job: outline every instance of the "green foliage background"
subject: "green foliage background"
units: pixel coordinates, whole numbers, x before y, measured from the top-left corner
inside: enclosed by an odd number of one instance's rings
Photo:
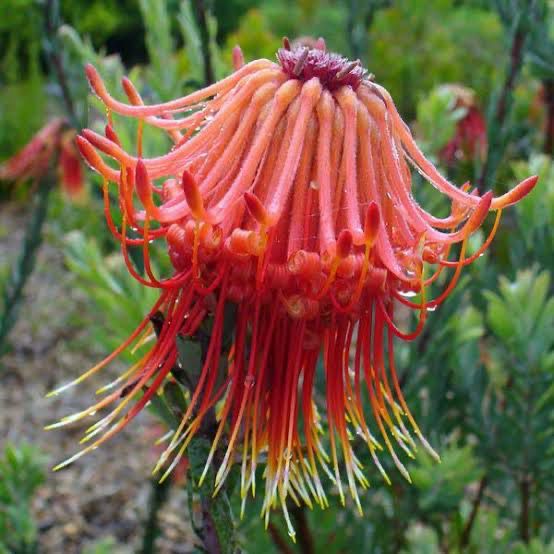
[[[227,490],[237,528],[236,542],[244,552],[493,553],[554,554],[554,165],[551,151],[546,151],[545,121],[548,109],[538,91],[554,80],[554,28],[551,2],[536,2],[544,12],[528,28],[523,67],[510,98],[511,109],[502,130],[499,172],[487,186],[499,193],[531,174],[540,175],[540,185],[525,201],[507,212],[493,248],[467,270],[454,295],[430,317],[426,331],[417,342],[398,346],[398,364],[406,396],[427,436],[442,454],[440,466],[422,454],[410,464],[413,486],[396,477],[391,488],[381,482],[367,455],[359,451],[373,486],[362,497],[365,517],[358,516],[350,504],[342,508],[335,497],[327,511],[293,511],[295,522],[305,522],[309,541],[281,548],[275,534],[289,541],[277,513],[270,534],[263,529],[257,503],[248,504],[244,519],[238,522],[239,502],[236,489]],[[282,37],[324,36],[330,49],[360,58],[392,95],[405,119],[412,122],[427,154],[436,160],[462,114],[452,112],[452,102],[436,87],[455,82],[475,90],[482,111],[494,118],[494,105],[508,72],[513,33],[531,3],[513,0],[445,1],[217,0],[209,3],[210,46],[218,78],[229,72],[232,46],[240,43],[246,58],[273,57]],[[193,4],[187,0],[94,0],[87,2],[62,1],[58,42],[70,81],[76,111],[81,123],[102,128],[102,112],[82,77],[82,63],[92,60],[106,78],[109,90],[118,90],[119,77],[129,72],[147,102],[166,100],[202,84],[202,57]],[[84,205],[73,207],[56,191],[50,207],[49,241],[65,251],[68,271],[81,288],[90,309],[75,325],[87,325],[96,347],[108,353],[132,329],[153,302],[154,294],[131,281],[104,226],[95,176],[88,175],[90,193]],[[0,3],[0,160],[16,152],[49,117],[63,112],[61,93],[44,56],[43,1],[7,0]],[[9,446],[0,462],[0,552],[29,552],[39,539],[29,506],[30,497],[41,480],[40,459],[31,448]],[[480,162],[446,169],[460,183],[479,180]],[[437,196],[416,181],[416,194],[423,203],[441,209]],[[146,151],[154,154],[168,147],[162,137],[146,135]],[[131,143],[135,129],[117,121],[122,141]],[[2,197],[18,203],[25,195],[7,188]],[[113,543],[103,542],[95,552],[112,551]],[[160,254],[155,261],[162,272],[168,263]]]

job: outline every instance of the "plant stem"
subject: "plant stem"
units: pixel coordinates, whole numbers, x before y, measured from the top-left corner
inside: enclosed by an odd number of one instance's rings
[[[294,554],[294,552],[287,542],[285,540],[275,525],[271,522],[269,522],[268,531],[277,550],[282,554]]]
[[[46,43],[44,48],[48,60],[56,77],[57,82],[60,87],[67,114],[72,126],[77,130],[81,127],[70,90],[66,73],[60,51],[56,34],[59,27],[59,4],[58,0],[47,0],[44,11]]]
[[[403,525],[402,509],[403,491],[402,486],[397,483],[393,483],[391,490],[392,508],[393,509],[392,516],[392,539],[393,543],[392,546],[394,552],[400,552],[404,544],[405,540]]]
[[[159,534],[159,530],[158,513],[167,500],[169,493],[171,480],[169,479],[161,483],[156,480],[152,480],[148,517],[145,523],[145,527],[142,546],[142,554],[153,554],[155,551],[155,541]]]
[[[204,416],[195,438],[190,442],[187,449],[188,465],[189,469],[187,482],[189,497],[189,509],[191,521],[195,532],[202,541],[204,550],[210,554],[233,554],[236,548],[235,529],[229,496],[232,492],[231,478],[233,474],[227,476],[225,483],[214,497],[216,469],[221,462],[220,452],[216,451],[212,462],[208,467],[204,476],[204,471],[218,427],[213,406]],[[201,345],[200,362],[204,364],[208,355],[210,341],[208,335],[204,336],[203,332],[198,332],[194,337]],[[194,520],[193,506],[192,498],[196,494],[200,499],[202,521],[197,525]],[[202,476],[203,480],[202,485],[198,485]],[[195,388],[198,384],[193,384],[191,390]],[[182,365],[186,364],[185,360],[181,360]],[[159,315],[154,320],[159,320]],[[159,327],[159,321],[155,325]]]
[[[208,24],[208,17],[205,0],[194,0],[194,4],[196,13],[197,23],[200,31],[204,71],[204,77],[205,85],[207,86],[215,82],[215,78],[210,46],[210,34]]]
[[[371,0],[364,2],[359,2],[359,0],[350,0],[349,4],[347,24],[347,34],[350,50],[350,54],[353,59],[362,58],[368,56],[369,29],[371,26],[376,13],[380,9],[386,7],[391,4],[389,0]]]
[[[209,554],[231,554],[235,548],[234,525],[226,487],[222,488],[214,498],[213,494],[215,477],[214,468],[219,464],[216,460],[209,469],[203,484],[194,491],[198,494],[200,499],[202,520],[197,533],[202,541],[204,550]],[[201,429],[201,435],[192,440],[187,449],[190,469],[190,478],[193,483],[197,483],[202,472],[213,440],[213,433],[205,433]],[[194,493],[191,485],[189,494]],[[193,512],[189,515],[193,520]]]
[[[347,24],[347,34],[352,58],[359,58],[361,55],[361,46],[358,35],[356,22],[359,8],[357,0],[350,0],[349,5]]]
[[[207,495],[202,495],[201,499],[202,515],[202,536],[205,548],[208,554],[221,554],[221,549],[218,538],[215,523],[211,514],[212,504]]]
[[[487,184],[494,180],[497,170],[505,151],[507,144],[507,139],[505,125],[513,104],[513,90],[522,67],[526,44],[527,34],[527,26],[531,18],[535,2],[531,1],[527,7],[522,9],[522,13],[517,16],[512,35],[510,51],[510,57],[508,67],[503,85],[496,97],[496,101],[493,107],[489,112],[488,125],[488,152],[478,183],[478,188],[481,193],[485,191]]]
[[[525,543],[529,543],[530,539],[530,496],[531,482],[529,477],[523,477],[520,483],[520,499],[521,503],[520,520],[520,537]]]
[[[483,498],[485,490],[488,484],[488,477],[484,474],[479,483],[478,490],[473,502],[471,512],[462,532],[460,539],[460,545],[462,549],[466,548],[469,544],[472,530],[474,524]]]
[[[298,543],[302,553],[305,554],[315,554],[315,548],[314,539],[309,526],[306,516],[305,507],[295,507],[292,511],[292,515],[295,521],[297,532]]]
[[[5,349],[5,341],[9,333],[17,321],[17,314],[25,285],[33,271],[36,260],[36,254],[42,242],[42,230],[47,215],[50,192],[55,183],[53,172],[49,172],[38,184],[38,192],[33,210],[26,231],[19,258],[13,269],[3,292],[4,299],[3,304],[3,312],[0,318],[0,355]]]

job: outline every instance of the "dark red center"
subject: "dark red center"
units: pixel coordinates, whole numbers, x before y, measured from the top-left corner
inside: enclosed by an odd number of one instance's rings
[[[280,48],[277,53],[278,60],[284,72],[291,78],[306,81],[314,77],[318,78],[323,86],[329,90],[333,91],[343,86],[350,86],[355,90],[360,84],[366,73],[359,61],[353,62],[338,54],[319,49],[311,49],[307,47],[300,46],[292,49]]]

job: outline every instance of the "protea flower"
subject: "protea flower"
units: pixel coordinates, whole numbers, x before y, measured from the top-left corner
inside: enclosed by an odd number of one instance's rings
[[[484,116],[479,107],[474,91],[461,85],[451,84],[440,87],[454,95],[455,101],[452,110],[463,109],[466,113],[457,121],[455,133],[451,140],[444,147],[440,153],[440,159],[449,165],[466,160],[478,160],[482,162],[486,156],[488,146],[486,122]]]
[[[62,191],[73,199],[78,198],[83,191],[84,185],[83,170],[75,142],[76,135],[75,131],[69,128],[67,122],[62,118],[54,118],[36,133],[27,145],[12,157],[0,165],[0,179],[19,182],[31,179],[36,181],[45,175],[53,158],[57,157],[58,170]]]
[[[242,464],[242,498],[255,491],[256,469],[263,459],[265,491],[263,512],[267,521],[271,507],[279,502],[288,521],[286,500],[327,505],[321,472],[334,483],[343,502],[346,488],[361,511],[357,486],[367,487],[370,470],[362,467],[352,448],[351,436],[362,436],[378,471],[389,481],[378,457],[388,450],[401,474],[410,479],[399,451],[410,457],[419,443],[438,459],[412,417],[401,392],[394,365],[394,339],[412,340],[421,332],[429,313],[451,293],[463,267],[477,258],[490,244],[503,208],[518,201],[534,187],[537,177],[531,177],[500,198],[454,186],[422,155],[387,91],[368,76],[360,64],[326,51],[322,40],[315,48],[291,47],[286,38],[275,62],[259,60],[243,65],[241,50],[234,52],[236,71],[226,79],[168,103],[145,106],[131,81],[123,79],[128,105],[111,97],[94,67],[85,69],[92,88],[110,111],[139,120],[137,155],[124,151],[110,122],[104,136],[85,129],[77,141],[85,160],[103,177],[108,223],[120,243],[130,272],[146,286],[160,288],[159,300],[133,334],[117,350],[78,379],[53,392],[57,393],[97,372],[124,350],[150,334],[149,317],[160,310],[166,315],[158,339],[147,354],[125,372],[101,402],[55,425],[63,425],[110,407],[111,411],[90,428],[87,447],[59,468],[101,444],[129,424],[163,386],[177,361],[176,336],[193,337],[207,317],[213,321],[202,370],[183,417],[158,465],[176,466],[208,413],[217,405],[218,427],[204,473],[217,461],[216,491],[220,489],[234,462]],[[450,216],[435,218],[414,200],[411,190],[412,166],[453,203]],[[166,132],[175,143],[167,155],[144,159],[140,142],[143,123]],[[165,240],[175,274],[163,280],[154,274],[149,259],[149,243]],[[492,233],[479,250],[467,258],[466,240],[480,227],[491,209],[497,213]],[[223,377],[220,362],[223,339],[224,307],[236,304],[235,327]],[[398,302],[417,312],[418,322],[414,331],[399,330],[393,313]],[[449,284],[437,298],[428,299],[427,289],[445,267],[454,271]],[[123,225],[117,230],[110,215],[108,183],[116,184]],[[128,258],[128,245],[143,245],[146,276],[139,275]],[[313,391],[317,370],[324,373],[326,396],[323,407],[315,405]],[[458,259],[448,260],[449,250],[460,243]],[[416,292],[420,300],[407,299]]]

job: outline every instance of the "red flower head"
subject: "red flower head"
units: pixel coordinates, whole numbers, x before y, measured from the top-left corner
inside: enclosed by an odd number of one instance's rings
[[[483,161],[486,156],[488,147],[486,121],[478,105],[475,94],[472,90],[460,85],[453,84],[451,85],[444,85],[440,88],[453,93],[455,100],[453,110],[462,108],[466,113],[457,121],[454,136],[444,147],[440,153],[441,159],[450,166],[460,160],[473,160],[477,159]]]
[[[112,411],[90,429],[95,441],[65,464],[91,450],[126,426],[162,387],[177,359],[176,336],[193,336],[208,316],[214,321],[203,367],[186,412],[158,466],[170,458],[174,467],[216,402],[219,426],[205,468],[217,459],[216,491],[237,459],[242,463],[242,496],[255,487],[256,466],[264,460],[265,501],[263,509],[266,519],[274,502],[279,501],[288,520],[285,499],[326,504],[320,469],[333,481],[344,500],[344,482],[359,507],[357,485],[367,486],[368,470],[363,471],[350,442],[351,434],[363,437],[379,472],[388,480],[377,453],[387,449],[401,473],[409,478],[396,447],[410,454],[417,448],[416,439],[436,457],[407,408],[394,369],[393,337],[411,341],[422,331],[429,309],[438,306],[453,288],[462,269],[489,245],[492,235],[477,253],[466,258],[466,239],[481,226],[490,209],[497,212],[525,196],[536,185],[534,176],[501,197],[458,188],[446,180],[421,153],[387,91],[367,78],[360,64],[325,51],[322,40],[316,48],[293,48],[286,41],[275,62],[259,60],[243,65],[240,51],[235,51],[236,72],[223,80],[187,96],[166,103],[146,106],[129,80],[122,81],[129,105],[111,98],[94,67],[86,67],[92,88],[110,110],[167,132],[175,143],[169,154],[143,159],[139,140],[137,156],[123,150],[110,124],[105,137],[86,129],[77,141],[85,160],[104,177],[107,221],[120,242],[131,273],[147,286],[159,288],[162,294],[150,314],[162,309],[166,318],[154,348],[117,380],[120,387],[92,407],[64,420],[63,425],[111,405]],[[452,201],[451,215],[439,219],[417,204],[411,193],[411,166]],[[174,269],[174,276],[162,280],[151,271],[148,246],[154,240],[165,241]],[[235,328],[223,378],[220,369],[225,304],[236,305]],[[402,332],[395,323],[394,308],[397,301],[415,310],[420,320],[414,332]],[[148,332],[148,316],[124,344],[97,366],[56,393],[96,372]],[[453,268],[453,276],[444,293],[429,300],[426,289],[444,267]],[[116,230],[110,215],[108,182],[116,183],[123,222]],[[326,385],[323,412],[315,406],[313,390],[319,359]],[[130,244],[143,246],[146,276],[139,275],[127,258]],[[459,259],[447,260],[451,245],[461,243]],[[420,302],[411,302],[405,296],[420,292]],[[328,451],[321,439],[328,432]],[[362,408],[369,400],[370,414]]]
[[[24,181],[30,179],[37,180],[41,178],[47,173],[53,158],[58,155],[58,168],[62,190],[71,198],[76,198],[83,192],[84,182],[82,164],[75,143],[76,134],[74,130],[68,129],[66,121],[61,118],[54,118],[34,135],[30,142],[15,155],[0,165],[0,179],[12,181]]]

